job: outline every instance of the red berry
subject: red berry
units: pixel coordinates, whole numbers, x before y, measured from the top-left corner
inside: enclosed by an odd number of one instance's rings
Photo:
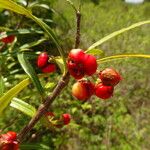
[[[56,68],[55,64],[47,64],[46,66],[41,69],[43,73],[50,73],[55,71],[56,69]]]
[[[85,58],[84,63],[85,74],[89,76],[93,75],[96,71],[97,69],[97,65],[96,58],[92,55],[86,54],[84,60]]]
[[[68,69],[71,75],[76,79],[80,79],[84,77],[84,75],[86,75],[90,76],[94,74],[96,72],[97,66],[96,58],[94,56],[87,54],[85,54],[83,50],[79,49],[75,49],[71,50],[68,56],[68,61],[67,63]]]
[[[81,49],[72,49],[69,54],[68,56],[68,60],[69,59],[75,62],[76,63],[83,63],[84,59],[84,55],[85,55],[84,51]]]
[[[40,68],[45,67],[43,66],[47,65],[48,61],[49,58],[47,53],[45,52],[41,53],[38,57],[37,62],[37,66]]]
[[[9,139],[7,140],[16,140],[17,135],[16,132],[10,131],[6,133],[8,135]]]
[[[0,146],[1,150],[19,150],[19,146],[18,142],[14,142],[10,143],[5,143],[2,147],[2,149]]]
[[[110,68],[107,68],[101,72],[100,73],[99,77],[104,85],[109,85],[114,86],[118,84],[120,82],[121,78],[120,74],[115,70]]]
[[[64,125],[68,125],[70,122],[71,118],[70,114],[63,114],[62,117]]]
[[[3,150],[19,150],[19,145],[16,139],[17,135],[16,132],[10,131],[5,134],[0,135],[0,149]]]
[[[68,61],[67,63],[68,69],[71,75],[76,79],[80,79],[85,75],[84,68],[84,58],[85,54],[83,50],[79,49],[72,49],[69,54],[68,57]]]
[[[74,63],[74,62],[70,60],[70,62],[69,60],[67,64],[69,72],[75,79],[80,79],[84,77],[85,73],[83,67],[84,69],[83,64],[79,63]]]
[[[102,99],[107,99],[111,97],[112,96],[113,96],[114,87],[112,86],[106,86],[100,83],[101,84],[96,85],[95,91],[95,95],[98,97]]]
[[[73,85],[72,90],[72,95],[78,99],[81,100],[85,101],[89,99],[94,93],[94,84],[89,81],[83,80],[81,80],[77,82]]]
[[[11,35],[6,37],[0,40],[5,43],[7,43],[5,44],[12,43],[14,41],[15,37],[14,35]]]

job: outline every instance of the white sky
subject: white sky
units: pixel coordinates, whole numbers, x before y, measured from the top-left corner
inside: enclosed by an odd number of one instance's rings
[[[130,3],[141,3],[145,1],[143,0],[125,0],[125,2]]]

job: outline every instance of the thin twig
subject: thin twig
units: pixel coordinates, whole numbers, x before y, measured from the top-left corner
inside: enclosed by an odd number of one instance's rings
[[[74,4],[71,0],[66,0],[72,7],[75,11],[76,13],[77,11],[77,10]]]
[[[44,103],[40,105],[38,109],[36,114],[31,120],[21,131],[18,135],[18,141],[21,142],[25,136],[34,126],[40,119],[45,113],[48,109],[57,96],[61,93],[62,89],[68,84],[70,75],[68,72],[66,75],[62,77],[58,83],[52,94],[53,95],[51,95],[46,98]]]
[[[78,11],[74,4],[71,0],[66,0],[72,7],[75,11],[76,15],[76,24],[77,22],[76,29],[76,33],[75,44],[75,48],[78,48],[80,44],[80,31],[81,17],[81,12],[80,14],[81,6],[81,0],[79,4]]]
[[[82,0],[80,0],[79,3],[78,11],[79,10],[81,12]]]
[[[76,12],[77,24],[76,37],[75,44],[75,48],[78,48],[80,44],[80,30],[81,18],[81,14],[79,10]]]

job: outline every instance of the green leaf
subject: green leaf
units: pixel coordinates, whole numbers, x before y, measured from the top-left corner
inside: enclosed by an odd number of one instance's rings
[[[20,146],[21,150],[32,150],[30,149],[37,150],[52,150],[50,147],[43,144],[38,143],[40,144],[35,143],[37,144],[21,144]]]
[[[20,29],[11,31],[3,32],[0,34],[0,41],[3,37],[4,38],[10,35],[14,35],[25,34],[36,34],[34,33],[39,34],[43,34],[43,31],[36,30],[30,29]]]
[[[26,79],[22,81],[18,84],[5,93],[1,98],[0,96],[0,115],[2,112],[8,105],[11,101],[13,97],[14,97],[22,90],[30,83],[30,80],[28,79]]]
[[[63,61],[62,58],[58,57],[60,58],[55,58],[55,60],[61,71],[63,73],[65,69],[65,66]]]
[[[4,94],[1,98],[0,96],[0,114],[1,114],[3,110],[7,107],[13,98],[17,96],[16,95],[20,92],[27,86],[31,83],[31,81],[28,77],[27,79],[25,79],[19,83],[15,86],[10,89],[10,90],[5,93]],[[41,78],[46,77],[50,74],[43,74],[38,76]]]
[[[52,10],[51,9],[48,5],[44,4],[40,4],[39,2],[33,2],[29,4],[28,7],[30,9],[34,8],[35,7],[43,8],[48,10]]]
[[[88,110],[92,108],[91,104],[87,103],[85,103],[81,105],[82,109],[84,110]]]
[[[48,82],[45,86],[46,89],[53,89],[55,87],[56,83],[54,82]]]
[[[103,51],[99,49],[92,49],[85,51],[86,53],[94,55],[104,56],[104,51]]]
[[[21,52],[23,50],[25,50],[38,45],[47,40],[45,39],[40,39],[40,40],[29,43],[22,45],[20,48]]]
[[[71,111],[74,115],[78,110],[77,107],[73,107],[71,110]]]
[[[93,49],[98,46],[102,44],[112,38],[118,35],[130,30],[143,25],[145,24],[149,24],[150,22],[150,20],[146,20],[148,21],[144,21],[136,23],[126,28],[124,28],[120,30],[116,31],[112,33],[107,36],[106,36],[95,43],[88,48],[88,50]]]
[[[27,17],[32,19],[33,20],[40,26],[45,30],[48,35],[53,41],[56,45],[61,56],[65,65],[65,70],[64,74],[66,71],[66,63],[65,59],[64,52],[60,45],[57,37],[50,27],[46,24],[40,19],[35,16],[28,10],[20,5],[19,5],[16,3],[10,0],[1,0],[0,5],[1,9],[2,8],[8,9],[12,11],[26,16]]]
[[[150,58],[150,55],[146,54],[124,54],[120,55],[116,55],[102,58],[97,60],[98,63],[104,63],[116,60],[120,59],[131,58],[135,57],[136,58]]]
[[[0,32],[5,31],[10,31],[12,30],[6,27],[0,26]]]
[[[13,98],[10,104],[10,106],[17,109],[27,115],[31,117],[33,117],[35,115],[36,111],[36,109],[31,105],[17,98]]]
[[[23,53],[20,53],[16,56],[18,56],[18,59],[21,65],[24,70],[28,75],[39,92],[42,97],[44,96],[44,90],[38,78],[38,77],[29,61],[28,61],[27,57],[28,56]]]
[[[2,96],[4,92],[5,86],[3,77],[0,75],[0,96]]]
[[[19,3],[24,6],[28,5],[27,4],[26,0],[13,0],[18,3]]]

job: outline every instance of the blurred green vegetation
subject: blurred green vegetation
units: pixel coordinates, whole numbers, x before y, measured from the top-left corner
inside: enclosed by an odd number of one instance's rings
[[[69,150],[149,150],[150,145],[149,141],[150,137],[150,80],[149,76],[150,72],[150,60],[141,58],[125,58],[127,59],[118,60],[105,63],[99,65],[99,69],[101,70],[107,67],[111,67],[114,68],[120,72],[123,78],[122,82],[115,88],[114,96],[110,99],[106,101],[101,100],[93,96],[90,101],[83,103],[74,99],[71,95],[71,86],[75,81],[72,79],[68,86],[58,98],[54,102],[51,109],[57,114],[68,113],[72,114],[72,120],[71,124],[61,129],[47,130],[39,123],[38,123],[25,140],[21,149],[40,150],[44,149]],[[150,19],[150,3],[146,2],[140,5],[130,5],[121,0],[104,0],[96,1],[84,0],[81,11],[82,15],[81,28],[81,48],[86,49],[101,38],[115,31],[128,26],[134,23]],[[75,15],[74,11],[68,3],[64,0],[58,0],[51,3],[47,0],[42,0],[42,3],[46,3],[54,11],[46,11],[41,9],[35,10],[35,14],[41,18],[48,18],[52,20],[50,24],[58,35],[61,43],[66,52],[73,48],[76,29]],[[127,53],[137,53],[150,54],[150,25],[144,25],[118,36],[98,47],[105,52],[105,56]],[[19,65],[12,64],[17,61],[15,56],[4,57],[4,56],[0,56],[1,72],[5,85],[5,92],[23,79],[23,72]],[[9,130],[13,130],[19,132],[24,125],[30,120],[30,118],[10,107],[7,108],[0,120],[0,128],[5,132]],[[19,94],[17,97],[37,107],[40,101],[40,97],[33,85],[30,85]],[[0,17],[1,26],[13,27],[18,21],[19,16],[12,13],[5,18],[6,13],[3,11]],[[33,48],[34,51],[43,51],[43,49],[48,48],[49,53],[55,53],[55,46],[50,42]],[[60,74],[57,73],[51,74],[49,78],[41,80],[43,85],[51,81],[58,81]],[[18,45],[29,41],[32,42],[32,36],[27,38],[26,35],[19,38]],[[22,26],[25,28],[29,28],[32,22],[26,18]],[[51,93],[51,89],[46,89],[47,93]],[[78,0],[73,0],[76,5],[78,5]],[[39,34],[35,39],[35,40],[41,37]],[[34,23],[32,27],[36,26]],[[37,144],[43,144],[42,146]]]

